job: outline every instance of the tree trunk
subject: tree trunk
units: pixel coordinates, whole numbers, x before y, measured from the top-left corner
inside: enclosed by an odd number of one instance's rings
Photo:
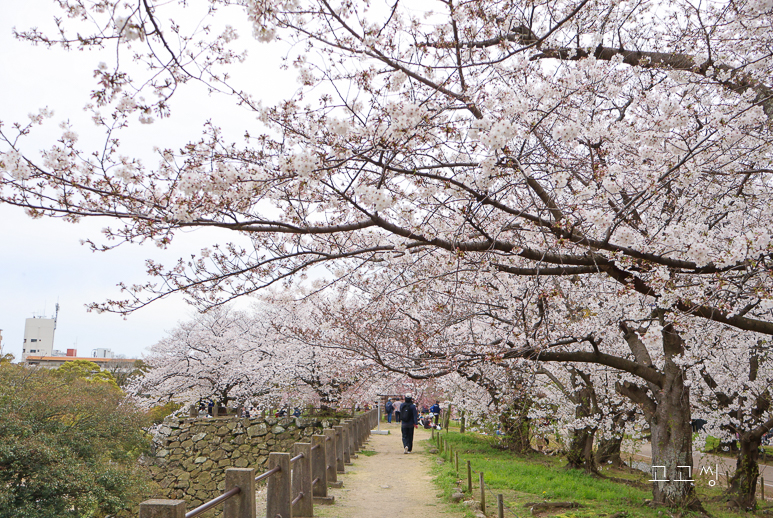
[[[465,411],[462,411],[461,413],[460,424],[460,433],[465,433]]]
[[[761,444],[760,438],[755,438],[752,434],[746,433],[740,437],[740,449],[737,459],[737,465],[735,473],[729,482],[730,486],[726,493],[731,496],[730,501],[734,503],[740,508],[744,510],[756,510],[756,493],[757,481],[760,473],[758,464],[759,454],[759,448]]]
[[[595,428],[587,427],[573,431],[567,458],[569,463],[566,468],[582,469],[587,473],[597,472],[593,454],[593,442],[595,434]],[[594,390],[589,377],[584,373],[576,369],[572,369],[572,384],[575,390],[573,401],[575,405],[575,418],[581,419],[593,416]]]
[[[502,426],[503,439],[502,444],[510,451],[517,453],[527,453],[532,451],[530,440],[530,421],[528,417],[528,411],[531,401],[525,398],[514,402],[510,408],[504,410],[500,415],[500,422]]]
[[[626,411],[617,411],[613,417],[610,438],[602,439],[598,441],[598,448],[596,454],[596,460],[599,465],[608,464],[616,468],[622,468],[625,464],[620,454],[627,421],[633,419],[634,412],[631,410]]]
[[[662,389],[656,394],[657,406],[650,420],[653,470],[653,501],[670,506],[694,509],[702,507],[695,494],[693,482],[689,481],[697,475],[692,470],[692,435],[689,390],[684,385],[684,371],[671,360],[676,351],[667,349],[675,346],[681,353],[681,341],[671,329],[664,329],[664,342],[673,340],[679,343],[664,344],[667,355],[663,371],[664,379]]]
[[[623,438],[621,434],[619,437],[612,437],[608,439],[601,439],[596,453],[596,460],[599,465],[609,464],[614,467],[619,468],[623,467],[625,464],[622,460],[620,453]]]
[[[595,429],[583,428],[573,432],[567,457],[568,463],[567,468],[578,469],[583,469],[587,473],[591,473],[596,472],[593,450],[593,442],[595,433]]]

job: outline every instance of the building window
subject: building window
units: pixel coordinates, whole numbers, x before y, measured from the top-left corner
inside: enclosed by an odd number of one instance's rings
[[[32,339],[29,341],[33,342],[37,342],[37,339]]]

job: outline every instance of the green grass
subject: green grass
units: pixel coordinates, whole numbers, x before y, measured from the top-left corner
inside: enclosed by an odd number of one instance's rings
[[[498,438],[469,433],[463,435],[453,431],[447,435],[444,430],[443,435],[454,452],[459,453],[459,473],[455,469],[453,457],[444,451],[444,461],[435,467],[436,482],[443,497],[449,498],[456,488],[464,489],[468,500],[466,461],[470,460],[473,473],[473,497],[480,501],[479,478],[478,472],[483,472],[487,491],[487,509],[490,514],[496,515],[496,494],[503,494],[508,516],[531,517],[529,508],[523,505],[528,502],[547,501],[551,502],[568,501],[578,502],[582,506],[578,509],[557,509],[543,515],[570,518],[609,516],[619,512],[626,512],[628,517],[663,518],[676,514],[663,509],[652,509],[644,504],[644,500],[652,498],[650,476],[639,471],[604,469],[601,477],[588,475],[581,471],[565,469],[565,458],[540,454],[518,455],[496,448]],[[720,490],[699,484],[696,489],[704,507],[716,518],[742,516],[727,511],[722,501],[710,501],[720,496]],[[625,479],[628,484],[611,479]],[[459,504],[459,510],[466,509]]]
[[[369,457],[377,454],[377,452],[373,450],[362,450],[358,453]]]
[[[702,450],[703,452],[730,458],[737,458],[737,452],[727,451],[723,451],[718,448],[720,443],[718,439],[712,436],[707,436],[705,444]],[[761,462],[769,462],[773,456],[773,446],[762,446],[764,453],[761,453],[759,460]]]

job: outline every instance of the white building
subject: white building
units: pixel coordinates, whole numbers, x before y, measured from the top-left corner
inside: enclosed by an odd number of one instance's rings
[[[56,318],[27,318],[25,322],[24,341],[22,355],[22,362],[30,355],[37,356],[51,356],[53,352],[54,336],[56,325]]]

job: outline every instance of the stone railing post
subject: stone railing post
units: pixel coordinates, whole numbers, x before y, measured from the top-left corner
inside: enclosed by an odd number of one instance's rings
[[[354,452],[358,452],[362,450],[361,420],[361,418],[357,417],[352,421],[354,442],[353,449]]]
[[[239,487],[241,491],[236,495],[230,498],[224,502],[223,514],[223,518],[256,518],[255,474],[255,470],[247,468],[227,468],[225,474],[225,491],[227,492],[235,487]]]
[[[328,460],[327,449],[330,443],[326,441],[327,437],[324,435],[312,435],[312,448],[316,447],[311,453],[311,475],[312,481],[317,480],[317,483],[313,485],[313,495],[315,498],[328,499],[328,468],[327,470]]]
[[[337,440],[336,435],[337,431],[334,429],[325,429],[324,433],[326,441],[326,458],[325,462],[327,474],[327,482],[329,487],[338,487],[337,474],[337,469],[338,465],[337,458]]]
[[[293,466],[292,487],[292,500],[297,500],[292,506],[292,517],[313,517],[313,503],[312,484],[311,461],[311,443],[295,443],[293,446],[293,457],[303,454],[303,457],[297,460]],[[299,495],[303,495],[298,499]]]
[[[335,438],[336,442],[336,469],[335,467],[337,473],[345,473],[345,431],[344,426],[339,425],[333,427],[336,434]]]
[[[281,470],[268,478],[267,493],[267,509],[266,516],[274,518],[291,518],[291,508],[292,494],[290,458],[290,454],[286,453],[270,452],[267,467],[270,470],[278,466]]]
[[[175,500],[151,499],[140,503],[139,510],[139,518],[184,518],[186,511],[186,504],[184,500]]]
[[[352,451],[356,453],[362,449],[361,444],[360,423],[360,419],[356,418],[352,422],[353,436],[353,440]]]
[[[357,425],[358,421],[355,417],[350,424],[352,433],[351,434],[351,450],[352,454],[356,454],[360,450],[359,443],[358,427]]]
[[[347,465],[351,465],[353,455],[352,446],[351,428],[351,424],[348,420],[343,422],[344,457],[344,463]]]

